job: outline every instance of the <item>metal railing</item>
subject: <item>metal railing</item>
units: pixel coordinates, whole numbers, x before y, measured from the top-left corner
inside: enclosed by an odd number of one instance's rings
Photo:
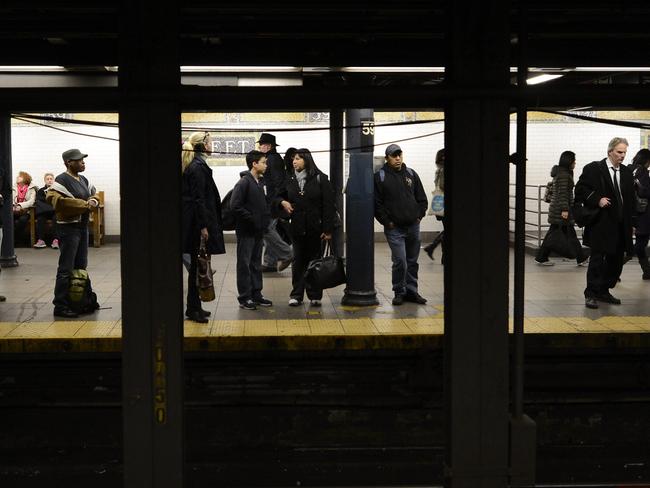
[[[525,238],[528,243],[536,243],[537,247],[540,247],[546,232],[550,226],[547,221],[548,209],[549,204],[542,199],[547,185],[526,185],[526,218],[525,225],[526,227]],[[515,208],[515,191],[516,185],[511,182],[509,194],[509,204],[510,216],[509,221],[513,224],[510,228],[511,236],[514,236],[514,224],[515,220],[514,216]],[[576,228],[577,234],[580,238],[582,229]],[[528,205],[529,201],[534,202],[530,209]],[[529,216],[532,216],[532,220],[529,220]]]

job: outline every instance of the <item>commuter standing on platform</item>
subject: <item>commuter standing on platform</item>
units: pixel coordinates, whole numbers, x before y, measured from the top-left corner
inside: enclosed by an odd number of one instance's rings
[[[247,310],[256,310],[258,306],[271,307],[273,303],[262,296],[263,281],[261,263],[264,231],[269,227],[270,215],[263,176],[267,168],[265,155],[259,151],[250,151],[246,156],[246,162],[249,170],[241,173],[241,177],[233,189],[230,203],[232,211],[235,217],[237,244],[237,277],[238,299],[240,308]]]
[[[318,169],[309,150],[304,148],[296,151],[293,158],[293,173],[288,180],[285,191],[278,195],[279,203],[291,217],[290,229],[295,257],[292,267],[292,282],[293,288],[290,295],[289,306],[298,306],[302,304],[305,291],[305,275],[309,262],[322,256],[323,241],[331,241],[334,224],[335,208],[333,191],[326,175]],[[323,293],[322,289],[317,290],[306,288],[307,296],[312,306],[320,306]]]
[[[282,271],[290,265],[293,259],[293,253],[290,245],[285,242],[277,231],[278,219],[283,211],[279,209],[273,209],[270,221],[264,235],[264,241],[265,249],[263,270],[267,272]],[[262,133],[258,141],[259,149],[266,157],[267,168],[264,178],[268,202],[270,203],[274,201],[278,192],[285,188],[287,175],[284,160],[277,152],[276,137],[269,133]]]
[[[535,260],[538,265],[549,266],[554,264],[549,260],[549,256],[552,251],[566,254],[566,257],[575,258],[578,265],[582,266],[586,264],[588,259],[576,234],[574,226],[574,218],[571,211],[574,200],[574,186],[573,173],[576,163],[575,153],[571,151],[565,151],[561,154],[558,164],[552,167],[551,174],[553,179],[551,199],[548,214],[548,221],[551,225],[539,249]]]
[[[210,312],[202,309],[197,283],[198,252],[203,241],[208,255],[225,254],[225,247],[222,229],[221,212],[221,199],[213,177],[212,169],[207,164],[208,149],[211,144],[211,135],[207,132],[194,132],[183,145],[182,158],[182,210],[183,252],[190,255],[190,263],[188,281],[186,316],[192,321],[200,323],[207,323]]]
[[[650,210],[646,207],[645,211],[639,213],[635,230],[635,252],[642,269],[642,280],[650,280],[650,265],[646,251],[650,237]],[[650,197],[650,176],[649,172],[650,162],[650,150],[645,148],[638,151],[633,160],[631,167],[635,180],[636,191],[639,198],[648,200]]]
[[[588,209],[599,210],[594,219],[585,226],[583,242],[591,248],[591,255],[587,273],[587,285],[584,293],[586,308],[599,308],[598,302],[621,304],[620,300],[612,295],[609,290],[615,286],[622,271],[624,252],[632,253],[632,229],[635,206],[634,181],[632,171],[622,164],[628,149],[628,141],[623,138],[613,138],[608,145],[608,157],[600,161],[594,161],[585,166],[575,189],[576,201],[583,203]]]
[[[3,213],[4,199],[3,194],[10,189],[5,182],[4,172],[4,168],[0,167],[0,245],[1,247],[3,236]],[[0,302],[6,301],[6,297],[0,294]],[[1,267],[0,272],[1,274]]]
[[[435,189],[441,191],[444,195],[444,177],[445,155],[445,151],[443,147],[437,152],[435,161],[436,169],[434,182],[435,186]],[[433,251],[444,241],[444,229],[445,221],[444,217],[436,216],[436,219],[442,222],[443,230],[434,238],[433,242],[424,248],[425,251],[431,260],[433,260]],[[444,248],[441,260],[441,264],[444,264]]]
[[[70,308],[69,295],[69,284],[72,271],[76,269],[86,270],[88,259],[88,232],[89,208],[99,206],[99,200],[94,196],[96,192],[95,187],[80,173],[86,170],[84,158],[88,156],[77,149],[70,149],[61,154],[66,167],[66,171],[58,175],[46,195],[46,200],[54,208],[57,224],[56,232],[59,239],[60,252],[54,294],[54,316],[73,318],[79,315]]]
[[[401,147],[396,144],[390,144],[385,151],[386,164],[374,175],[375,199],[375,217],[384,227],[384,232],[390,248],[392,257],[392,287],[394,292],[393,305],[402,305],[404,301],[425,304],[427,300],[418,294],[418,258],[420,247],[420,222],[426,213],[428,202],[421,180],[415,171],[404,164]]]

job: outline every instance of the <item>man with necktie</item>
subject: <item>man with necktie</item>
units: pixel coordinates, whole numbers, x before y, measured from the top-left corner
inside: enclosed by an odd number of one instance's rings
[[[591,255],[587,273],[587,286],[584,292],[586,308],[599,308],[598,302],[620,305],[620,300],[612,295],[609,290],[615,287],[622,270],[625,252],[631,253],[633,248],[632,238],[635,201],[633,174],[629,168],[622,164],[628,148],[627,139],[615,137],[609,143],[606,159],[592,162],[585,166],[575,189],[575,202],[582,202],[585,206],[599,209],[597,216],[584,227],[583,243],[591,248]]]

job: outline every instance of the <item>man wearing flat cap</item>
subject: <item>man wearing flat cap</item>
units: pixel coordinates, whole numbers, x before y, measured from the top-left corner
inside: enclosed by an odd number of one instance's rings
[[[62,158],[66,167],[66,171],[58,175],[51,187],[47,191],[46,200],[54,208],[56,220],[57,232],[59,239],[60,253],[54,293],[54,316],[73,318],[79,315],[70,308],[69,297],[69,283],[72,270],[77,269],[86,269],[88,256],[88,231],[89,209],[98,205],[100,201],[95,197],[96,189],[81,172],[85,171],[85,163],[84,158],[88,156],[77,149],[70,149],[62,153]]]
[[[405,301],[426,305],[427,300],[418,294],[418,258],[420,247],[420,222],[426,213],[428,206],[428,201],[421,180],[415,171],[404,164],[402,150],[398,144],[390,144],[385,151],[386,164],[374,175],[375,199],[375,217],[384,227],[384,232],[391,251],[392,263],[392,287],[394,292],[393,305],[400,306]]]
[[[265,250],[264,255],[263,271],[282,271],[290,265],[293,259],[292,247],[284,241],[277,230],[279,214],[280,210],[271,205],[271,220],[264,235]],[[262,133],[258,142],[260,151],[266,155],[267,161],[267,168],[264,178],[267,194],[267,202],[274,202],[276,195],[284,190],[286,183],[286,173],[283,159],[278,153],[276,149],[278,145],[275,136],[269,133]]]

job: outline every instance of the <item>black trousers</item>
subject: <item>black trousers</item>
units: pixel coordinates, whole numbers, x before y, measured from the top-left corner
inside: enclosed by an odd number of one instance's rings
[[[319,234],[308,234],[294,239],[293,243],[294,259],[292,266],[292,281],[293,289],[289,297],[302,301],[305,293],[305,284],[304,275],[309,263],[309,262],[322,256],[322,241]],[[309,300],[318,300],[322,299],[323,291],[307,288],[306,292]]]
[[[187,300],[187,312],[194,312],[198,311],[202,308],[198,292],[197,281],[197,267],[198,263],[197,258],[198,250],[190,253],[190,264],[188,277]]]
[[[577,263],[582,263],[587,257],[577,236],[573,225],[566,225],[567,233],[568,243],[572,252],[576,257]],[[548,243],[547,239],[555,232],[561,231],[562,226],[558,224],[551,224],[551,225],[537,253],[536,259],[541,262],[547,261],[552,250]]]
[[[646,250],[648,243],[650,240],[650,235],[646,234],[636,234],[635,248],[635,252],[636,256],[640,259],[646,259],[647,257]]]
[[[594,298],[609,293],[609,289],[614,288],[622,271],[625,246],[622,226],[618,231],[618,240],[616,252],[612,254],[602,252],[592,249],[590,260],[587,272],[587,286],[584,292],[585,297],[590,298]]]
[[[36,239],[39,240],[40,239],[45,240],[46,230],[46,224],[48,220],[53,220],[55,217],[54,211],[42,213],[36,216]],[[53,239],[57,239],[56,230],[56,225],[53,225],[52,228]]]

